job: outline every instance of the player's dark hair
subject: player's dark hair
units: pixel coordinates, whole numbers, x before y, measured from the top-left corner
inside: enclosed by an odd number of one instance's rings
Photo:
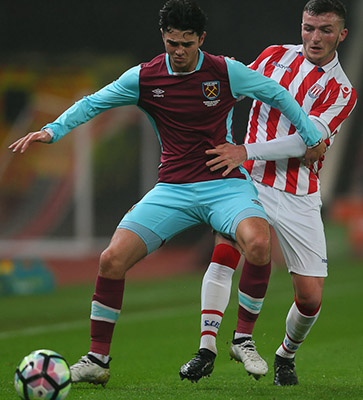
[[[312,15],[318,15],[326,13],[331,12],[335,14],[342,19],[345,25],[346,15],[347,11],[345,5],[341,1],[337,0],[309,0],[306,4],[303,11],[308,13]]]
[[[159,14],[160,18],[159,22],[159,26],[162,30],[164,32],[170,31],[170,29],[177,29],[183,31],[191,31],[201,37],[205,30],[207,18],[205,14],[197,4],[197,3],[192,0],[168,0],[160,11]]]

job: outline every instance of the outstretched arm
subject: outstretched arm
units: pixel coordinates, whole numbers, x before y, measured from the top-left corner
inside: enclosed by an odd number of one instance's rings
[[[62,114],[53,122],[46,125],[40,131],[32,132],[12,143],[9,147],[14,152],[20,151],[22,153],[27,150],[30,145],[35,142],[52,143],[56,142],[73,129],[95,117],[102,112],[115,107],[127,105],[137,104],[139,93],[139,88],[138,84],[140,65],[130,69],[123,74],[118,79],[91,95],[85,97],[75,103]]]
[[[319,144],[321,140],[322,135],[307,116],[298,103],[285,88],[272,79],[246,67],[244,64],[227,58],[226,62],[229,75],[232,95],[237,99],[241,96],[244,95],[268,104],[273,107],[278,109],[295,127],[307,146],[311,147]]]
[[[20,151],[20,153],[24,153],[32,143],[37,142],[48,143],[52,140],[52,136],[47,132],[45,130],[41,130],[36,132],[31,132],[17,140],[9,146],[9,150],[10,149],[14,152]]]

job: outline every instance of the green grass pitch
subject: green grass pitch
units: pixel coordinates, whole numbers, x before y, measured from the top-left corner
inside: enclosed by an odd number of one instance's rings
[[[273,355],[283,336],[285,316],[292,301],[292,291],[289,277],[285,269],[274,269],[262,312],[256,325],[254,337],[260,353],[268,362],[270,370],[266,376],[257,381],[247,375],[242,366],[229,360],[228,350],[237,315],[237,284],[240,271],[235,274],[231,301],[224,318],[218,339],[219,353],[212,376],[195,383],[180,380],[178,373],[180,366],[191,358],[198,348],[199,341],[200,297],[200,286],[203,272],[156,282],[127,282],[123,311],[115,329],[112,349],[111,378],[106,388],[85,384],[73,385],[67,400],[85,399],[152,399],[305,399],[363,399],[363,350],[362,293],[363,269],[361,261],[348,261],[343,259],[330,263],[330,275],[326,282],[322,311],[319,320],[297,354],[297,370],[300,382],[297,387],[273,387]],[[0,400],[17,399],[13,383],[14,372],[19,361],[32,350],[46,348],[59,352],[72,364],[87,352],[89,343],[89,312],[93,286],[61,287],[51,294],[25,297],[10,297],[1,299],[0,347]]]

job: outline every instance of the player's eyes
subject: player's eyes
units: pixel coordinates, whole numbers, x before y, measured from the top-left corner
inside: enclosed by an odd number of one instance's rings
[[[191,47],[194,43],[195,42],[191,42],[181,43],[175,42],[168,40],[168,42],[169,46],[174,47],[178,47],[180,45],[185,48],[187,48]]]

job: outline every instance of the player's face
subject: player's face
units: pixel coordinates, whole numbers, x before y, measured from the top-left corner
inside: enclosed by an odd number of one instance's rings
[[[343,21],[336,14],[331,12],[318,15],[312,15],[306,12],[303,13],[302,30],[303,52],[305,58],[306,58],[312,63],[319,66],[323,66],[330,62],[334,58],[336,50],[340,42],[344,40],[348,32],[343,25]]]
[[[162,32],[162,36],[164,43],[166,52],[168,53],[170,60],[171,67],[174,72],[190,72],[194,70],[198,62],[199,53],[198,52],[199,47],[203,44],[206,33],[204,32],[200,38],[195,32],[187,31],[182,31],[173,29],[169,32]]]

